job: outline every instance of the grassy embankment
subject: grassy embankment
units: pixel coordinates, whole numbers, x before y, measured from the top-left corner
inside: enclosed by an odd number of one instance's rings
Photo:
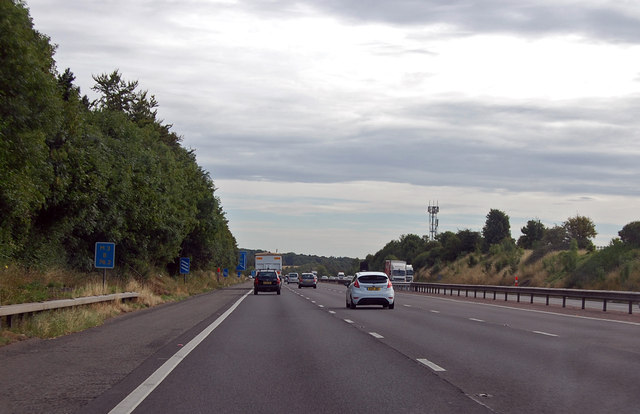
[[[438,265],[418,270],[417,281],[460,284],[476,284],[509,286],[514,284],[516,274],[520,286],[631,291],[640,291],[640,249],[631,249],[619,245],[608,247],[602,250],[593,252],[581,251],[558,251],[545,253],[540,251],[525,250],[516,248],[503,250],[498,247],[487,254],[473,253],[460,258],[449,264]]]
[[[0,346],[17,341],[32,338],[52,338],[100,325],[106,320],[120,314],[150,307],[166,302],[177,301],[186,297],[242,282],[246,278],[229,277],[225,278],[221,276],[218,282],[215,272],[191,272],[185,284],[182,276],[174,278],[157,272],[139,280],[132,278],[112,278],[107,271],[107,288],[103,293],[102,273],[77,273],[60,270],[54,270],[43,272],[26,270],[16,267],[8,267],[0,270],[0,305],[35,302],[58,299],[65,299],[121,292],[138,292],[141,296],[135,301],[103,303],[40,313],[21,319],[14,317],[11,329],[4,324],[0,330]]]

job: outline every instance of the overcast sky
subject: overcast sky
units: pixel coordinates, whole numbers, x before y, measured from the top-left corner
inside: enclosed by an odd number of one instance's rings
[[[640,1],[598,0],[324,0],[304,1],[268,0],[27,0],[35,27],[59,46],[55,57],[59,73],[70,67],[82,92],[92,98],[93,76],[119,69],[126,80],[135,80],[159,101],[159,115],[182,138],[184,146],[195,150],[199,164],[210,172],[239,247],[285,252],[364,258],[404,234],[429,234],[427,207],[430,201],[439,203],[439,231],[481,230],[490,209],[498,209],[510,216],[512,235],[517,239],[528,219],[539,219],[549,228],[579,214],[592,219],[598,232],[595,245],[606,245],[626,223],[640,219]]]

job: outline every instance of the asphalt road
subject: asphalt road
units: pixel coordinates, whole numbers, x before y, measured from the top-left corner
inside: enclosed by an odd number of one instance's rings
[[[153,372],[173,360],[179,363],[136,404],[135,413],[284,412],[349,412],[520,413],[636,413],[640,404],[637,386],[640,379],[640,324],[541,311],[451,298],[399,293],[395,310],[361,306],[355,310],[345,309],[344,286],[320,284],[318,289],[285,287],[280,296],[269,293],[244,296],[249,287],[211,293],[181,303],[133,314],[88,332],[54,340],[17,344],[0,350],[0,412],[108,412],[140,388],[150,387]],[[193,348],[189,343],[234,305],[233,311]],[[33,383],[22,389],[16,372],[21,369]],[[52,375],[56,365],[57,391],[42,374]],[[96,357],[99,348],[107,349],[108,357]],[[191,348],[189,355],[174,354]],[[45,390],[46,398],[37,393],[40,388]],[[75,349],[80,357],[71,358]],[[7,383],[14,377],[16,385]]]

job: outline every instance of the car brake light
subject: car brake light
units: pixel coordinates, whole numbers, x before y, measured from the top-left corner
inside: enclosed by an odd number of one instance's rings
[[[392,288],[392,284],[390,280],[389,279],[387,286],[387,288]]]
[[[358,281],[357,278],[354,282],[354,287],[356,288],[360,288],[360,286]]]

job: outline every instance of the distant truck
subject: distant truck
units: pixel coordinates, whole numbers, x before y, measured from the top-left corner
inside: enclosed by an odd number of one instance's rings
[[[282,255],[266,252],[262,253],[257,253],[255,256],[255,271],[266,270],[275,270],[279,277],[282,277]]]
[[[409,264],[407,264],[405,269],[406,271],[406,282],[413,282],[413,277],[414,273],[413,266]]]
[[[391,280],[393,282],[406,282],[406,262],[399,260],[385,260],[385,269],[384,271]]]

